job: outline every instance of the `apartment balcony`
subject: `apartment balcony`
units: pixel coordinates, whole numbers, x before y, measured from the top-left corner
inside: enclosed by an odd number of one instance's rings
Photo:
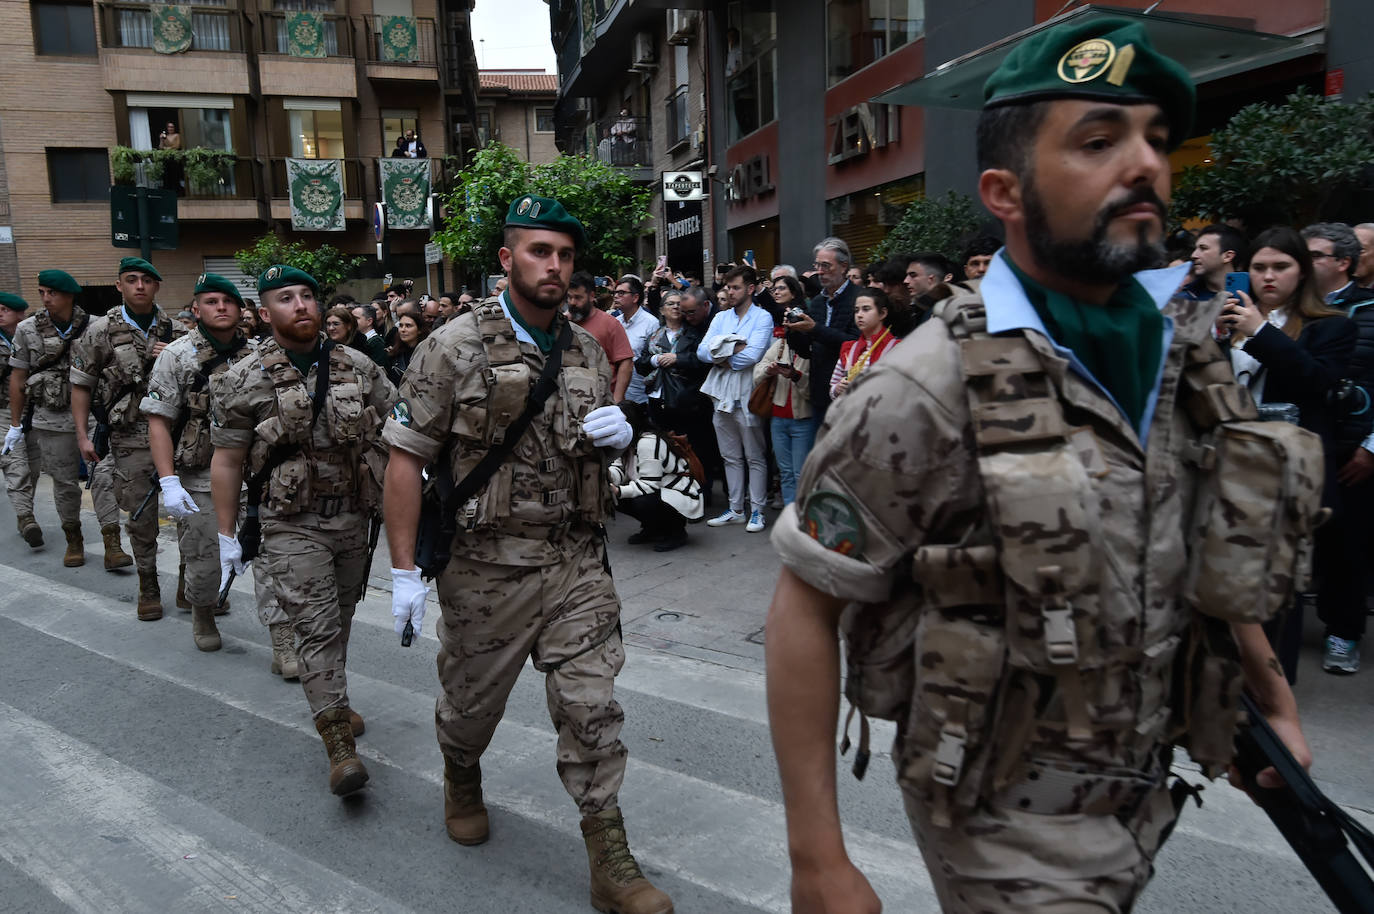
[[[251,90],[247,34],[249,25],[243,13],[235,8],[190,6],[190,48],[178,53],[160,53],[154,46],[159,44],[154,13],[168,11],[164,4],[105,2],[97,5],[100,28],[100,52],[104,88],[110,91],[142,91],[225,94],[249,94]]]
[[[191,180],[184,176],[178,189],[178,216],[180,220],[199,221],[216,221],[237,220],[266,221],[268,215],[263,186],[261,161],[250,157],[236,157],[220,167],[218,176],[208,180]]]
[[[345,209],[345,219],[360,220],[369,215],[370,204],[377,202],[375,159],[345,158],[343,162]],[[273,157],[268,160],[268,187],[270,195],[270,217],[275,220],[289,220],[291,216],[290,195],[285,157]]]
[[[409,54],[397,54],[395,49],[404,43],[396,41],[387,42],[382,28],[387,17],[365,15],[363,19],[362,43],[366,62],[365,66],[367,78],[376,81],[402,82],[410,84],[431,83],[438,89],[439,71],[435,24],[433,19],[425,18],[415,19],[415,46]],[[397,56],[410,56],[415,59],[393,59]]]
[[[599,161],[629,171],[633,180],[649,182],[653,180],[654,174],[650,119],[646,117],[625,117],[615,116],[601,119],[595,126],[596,143],[594,153]]]
[[[289,12],[269,11],[258,13],[259,54],[258,61],[260,89],[262,95],[355,98],[358,94],[352,20],[343,15],[322,14],[322,35],[289,36],[287,27]],[[316,56],[303,56],[308,51]]]

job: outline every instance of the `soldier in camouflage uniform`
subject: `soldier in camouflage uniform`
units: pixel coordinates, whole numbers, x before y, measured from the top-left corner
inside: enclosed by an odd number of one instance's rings
[[[119,263],[117,285],[124,301],[121,307],[91,321],[87,331],[71,346],[71,404],[78,448],[92,473],[99,472],[100,456],[91,440],[89,420],[94,404],[108,415],[114,491],[119,507],[131,514],[127,527],[139,578],[137,618],[146,622],[162,618],[161,596],[156,567],[158,518],[155,504],[149,504],[135,521],[132,516],[157,488],[157,474],[149,451],[147,420],[139,410],[154,360],[173,338],[175,322],[154,303],[162,279],[150,262],[128,256]]]
[[[78,451],[70,405],[70,347],[87,329],[90,317],[74,303],[82,287],[69,273],[51,268],[38,273],[39,291],[45,308],[26,319],[17,327],[10,363],[11,428],[7,436],[15,453],[22,453],[32,465],[32,481],[43,471],[51,477],[58,514],[67,540],[64,567],[84,566],[84,543],[80,522],[81,502]],[[104,542],[106,571],[133,564],[133,559],[120,546],[119,513],[111,492],[95,501]]]
[[[1229,762],[1241,678],[1300,761],[1310,762],[1291,692],[1256,622],[1290,591],[1302,559],[1252,575],[1255,600],[1201,598],[1208,580],[1239,588],[1237,544],[1225,523],[1197,524],[1218,480],[1260,490],[1285,476],[1277,466],[1227,471],[1227,428],[1284,441],[1306,508],[1291,538],[1298,557],[1319,512],[1321,452],[1310,434],[1283,423],[1256,422],[1253,402],[1226,376],[1209,328],[1221,304],[1172,298],[1187,269],[1144,270],[1161,261],[1170,173],[1166,152],[1190,134],[1194,95],[1186,70],[1154,51],[1142,27],[1122,19],[1059,26],[1024,41],[988,81],[979,138],[982,201],[1005,225],[1007,241],[975,292],[952,298],[834,407],[773,538],[785,564],[767,621],[768,700],[786,807],[794,912],[876,912],[879,900],[845,852],[836,800],[837,628],[846,634],[847,694],[858,711],[898,721],[893,757],[909,820],[944,910],[1130,911],[1178,812],[1167,781],[1172,745],[1184,746],[1211,776]],[[1222,505],[1230,522],[1276,510],[1253,495]]]
[[[17,423],[13,423],[0,450],[0,471],[3,471],[9,498],[15,511],[18,530],[31,547],[37,548],[43,544],[42,532],[33,515],[33,497],[35,481],[34,467],[28,459],[22,430]],[[0,386],[0,406],[9,406],[12,397],[10,360],[15,346],[16,331],[28,306],[28,301],[17,295],[0,291],[0,356],[3,360],[0,371],[3,382]]]
[[[345,672],[348,640],[355,608],[363,593],[369,515],[379,507],[384,457],[376,445],[383,421],[393,405],[396,393],[382,371],[365,355],[324,338],[318,284],[308,273],[277,264],[258,277],[259,297],[272,329],[272,338],[212,380],[212,495],[218,523],[222,574],[244,571],[240,544],[234,537],[244,470],[262,482],[260,561],[298,636],[302,686],[330,760],[330,789],[339,796],[356,791],[368,781],[368,772],[357,756],[354,736],[363,732],[363,719],[349,708]]]
[[[196,329],[170,344],[156,360],[148,383],[148,393],[139,406],[148,417],[150,446],[167,514],[178,521],[178,545],[185,574],[185,593],[192,613],[193,641],[201,651],[218,650],[222,644],[213,617],[228,610],[219,606],[220,564],[217,521],[211,496],[210,463],[212,452],[209,417],[210,379],[254,351],[255,341],[248,341],[238,327],[243,300],[232,282],[214,273],[199,276],[192,307],[197,318]],[[260,617],[270,618],[275,663],[295,665],[294,646],[286,614],[272,595],[264,572],[254,565],[254,581]]]
[[[608,491],[607,462],[631,442],[626,416],[609,404],[612,375],[606,356],[590,334],[559,316],[584,229],[556,200],[527,195],[511,203],[500,261],[511,277],[508,291],[449,321],[417,347],[383,437],[392,448],[387,472],[385,515],[393,565],[393,613],[398,633],[408,621],[419,630],[427,591],[413,562],[423,466],[439,462],[456,482],[469,474],[524,410],[534,382],[551,358],[562,358],[553,393],[484,487],[457,510],[459,533],[452,546],[453,556],[437,580],[440,604],[438,673],[443,691],[436,703],[436,727],[444,761],[444,811],[447,834],[461,845],[481,844],[489,836],[479,762],[502,716],[508,696],[528,657],[545,674],[550,713],[558,733],[557,770],[583,816],[581,826],[589,855],[592,906],[625,914],[660,914],[673,910],[670,898],[644,878],[629,849],[617,797],[627,760],[619,735],[624,715],[613,695],[614,679],[624,661],[618,597],[603,558]]]

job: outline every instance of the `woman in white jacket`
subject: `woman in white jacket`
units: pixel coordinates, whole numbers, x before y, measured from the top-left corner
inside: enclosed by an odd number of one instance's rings
[[[640,405],[625,402],[620,404],[636,433],[635,441],[624,456],[614,461],[609,468],[610,483],[618,511],[639,521],[642,528],[627,539],[630,544],[654,544],[655,552],[668,552],[687,543],[686,523],[704,516],[704,499],[701,484],[694,476],[690,462],[666,436],[670,433],[654,426]]]

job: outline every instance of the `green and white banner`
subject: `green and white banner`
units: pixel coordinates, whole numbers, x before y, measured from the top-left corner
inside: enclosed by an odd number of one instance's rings
[[[323,14],[319,12],[307,11],[298,11],[286,13],[286,24],[288,39],[288,54],[293,57],[322,58],[327,56],[324,28],[325,24]]]
[[[190,49],[193,37],[191,8],[184,6],[162,6],[154,5],[152,11],[152,47],[155,52],[162,54],[175,54],[184,52]]]
[[[299,231],[345,231],[343,161],[338,159],[302,159],[290,158],[286,160],[287,179],[290,195],[292,229]]]
[[[383,18],[381,28],[381,57],[382,61],[413,62],[419,60],[416,18],[403,16],[392,16]]]
[[[427,215],[427,203],[430,191],[430,161],[426,159],[386,158],[378,160],[382,197],[386,205],[386,215],[387,227],[391,229],[428,229],[430,225]]]

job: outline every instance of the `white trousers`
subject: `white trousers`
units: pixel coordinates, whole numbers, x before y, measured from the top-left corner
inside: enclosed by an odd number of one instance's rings
[[[749,474],[749,502],[754,510],[763,510],[767,494],[767,471],[764,421],[749,414],[746,408],[739,407],[728,412],[713,411],[713,423],[722,460],[724,464],[731,509],[744,514],[745,466],[747,462]]]

